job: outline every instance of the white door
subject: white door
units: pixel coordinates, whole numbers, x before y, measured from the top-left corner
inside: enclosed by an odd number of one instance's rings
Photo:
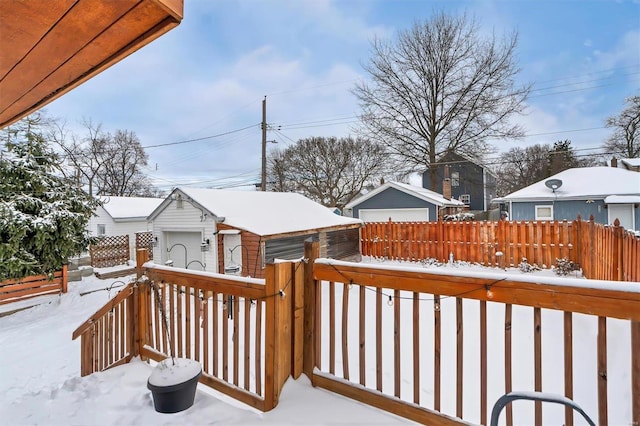
[[[388,222],[390,217],[392,222],[410,222],[429,221],[429,208],[406,208],[404,209],[363,209],[359,210],[359,218],[365,222]]]
[[[617,217],[619,221],[621,226],[627,229],[634,229],[634,223],[633,204],[608,204],[608,223],[612,225]]]
[[[204,265],[201,247],[202,239],[202,232],[175,231],[165,232],[165,237],[166,247],[163,248],[164,261],[171,261],[173,267],[184,268],[195,270],[205,270]]]
[[[241,243],[241,234],[223,234],[224,272],[226,274],[237,275],[241,275],[242,271],[242,261],[243,249]]]

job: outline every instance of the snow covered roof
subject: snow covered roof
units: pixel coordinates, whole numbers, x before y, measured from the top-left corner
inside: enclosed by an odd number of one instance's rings
[[[177,188],[170,196],[180,192],[214,216],[224,219],[223,224],[264,236],[351,225],[357,226],[363,223],[360,220],[337,215],[325,207],[299,194],[293,193],[250,191],[239,191],[216,189]],[[152,214],[150,219],[154,218],[163,208],[159,207]]]
[[[162,203],[163,199],[159,198],[131,197],[106,196],[101,198],[104,210],[114,219],[114,221],[126,219],[145,219]]]
[[[587,198],[602,199],[611,195],[640,195],[640,173],[619,168],[609,167],[586,167],[569,169],[498,199],[502,201],[529,201],[559,199],[583,199]],[[560,179],[563,185],[554,192],[544,184],[548,179]]]
[[[398,182],[388,182],[362,196],[352,201],[345,206],[347,208],[352,208],[389,188],[393,188],[405,193],[423,200],[438,206],[451,206],[462,207],[466,205],[463,202],[453,199],[448,200],[438,193],[425,188]]]
[[[621,163],[627,166],[628,167],[640,167],[640,158],[628,158],[624,159],[621,159],[619,163]]]
[[[625,196],[621,195],[613,195],[607,196],[604,200],[605,204],[629,204],[640,203],[640,195],[629,195]]]

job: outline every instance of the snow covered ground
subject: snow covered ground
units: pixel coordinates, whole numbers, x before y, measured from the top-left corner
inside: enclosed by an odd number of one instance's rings
[[[152,368],[137,359],[129,364],[82,378],[80,374],[80,342],[71,340],[72,331],[117,293],[118,288],[104,290],[117,281],[128,279],[100,280],[92,276],[69,284],[69,292],[61,296],[42,296],[35,300],[41,305],[0,318],[0,425],[121,425],[125,424],[148,425],[177,424],[201,425],[208,424],[232,425],[271,424],[349,424],[372,425],[403,424],[406,420],[311,386],[306,376],[286,382],[277,409],[267,413],[260,412],[200,385],[193,407],[180,413],[162,414],[154,411],[151,393],[146,386]],[[29,302],[20,302],[19,306],[2,306],[0,313],[26,306]]]
[[[283,390],[278,407],[270,412],[262,413],[199,384],[194,406],[184,412],[173,414],[161,414],[154,411],[151,394],[145,385],[153,367],[136,359],[129,364],[81,378],[80,373],[80,342],[71,340],[72,331],[113,296],[127,278],[100,280],[92,276],[69,284],[69,292],[61,296],[44,296],[37,299],[40,305],[0,318],[0,425],[36,424],[43,425],[73,424],[90,425],[151,424],[351,424],[372,425],[407,424],[406,420],[311,386],[305,375],[297,380],[288,379]],[[630,418],[628,386],[619,394],[616,383],[628,383],[628,343],[617,344],[618,335],[628,337],[628,326],[616,324],[609,331],[610,349],[615,348],[610,360],[610,398],[615,406],[610,405],[610,424]],[[583,384],[591,390],[595,389],[592,379],[577,377],[576,387]],[[515,371],[514,384],[529,382],[528,374]],[[582,405],[593,418],[597,414],[590,398],[587,406]],[[548,340],[544,347],[561,347],[561,343]],[[575,368],[579,371],[582,354],[574,351],[578,360]],[[589,364],[593,363],[594,353],[589,353],[584,358]],[[460,264],[456,268],[478,269],[477,266]],[[23,306],[4,306],[0,312]],[[582,327],[580,320],[574,320],[574,328]],[[444,405],[456,404],[445,397]],[[535,272],[548,275],[549,271]],[[517,269],[510,273],[521,274]],[[561,371],[561,363],[556,370]],[[556,413],[561,416],[561,409]]]

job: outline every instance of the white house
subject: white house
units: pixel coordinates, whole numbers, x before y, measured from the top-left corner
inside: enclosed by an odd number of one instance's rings
[[[135,233],[149,231],[152,229],[151,225],[147,220],[148,216],[162,203],[163,198],[126,197],[110,196],[101,197],[103,205],[98,207],[91,218],[88,224],[89,232],[94,236],[106,236],[129,235],[129,241],[131,258],[135,260]]]
[[[187,188],[176,188],[154,211],[149,217],[153,224],[153,236],[155,243],[153,255],[154,262],[189,269],[238,274],[246,276],[262,277],[265,262],[274,259],[294,259],[303,257],[305,240],[310,239],[321,242],[321,256],[345,259],[359,256],[359,231],[362,221],[337,215],[327,208],[299,194],[288,193]]]

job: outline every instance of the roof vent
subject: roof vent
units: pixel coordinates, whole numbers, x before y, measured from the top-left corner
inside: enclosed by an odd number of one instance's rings
[[[558,179],[550,179],[546,181],[545,182],[545,186],[546,186],[551,189],[555,194],[555,191],[561,187],[563,183],[562,180]]]

